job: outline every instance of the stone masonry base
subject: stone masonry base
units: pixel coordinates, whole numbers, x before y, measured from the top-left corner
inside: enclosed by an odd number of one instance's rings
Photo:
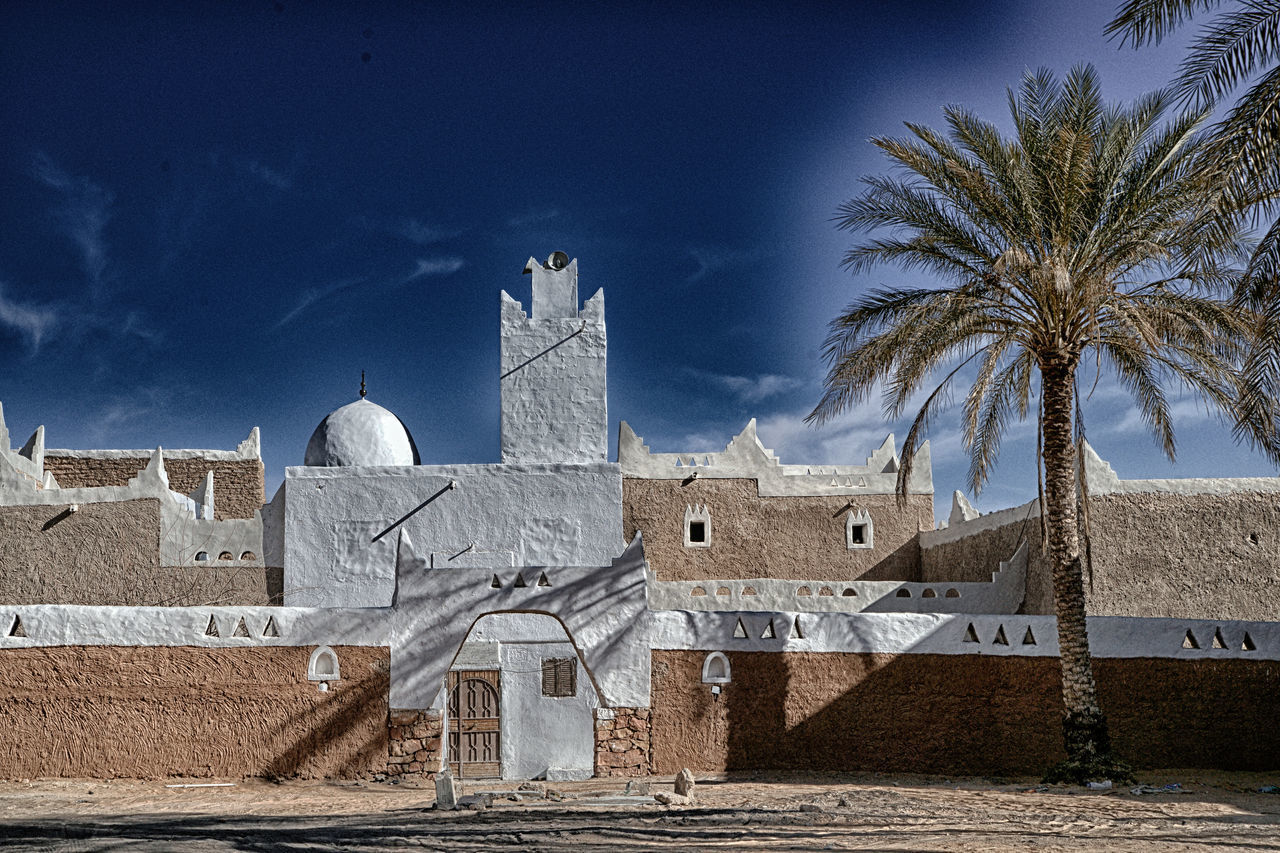
[[[649,708],[597,708],[596,713],[595,746],[595,777],[623,776],[641,776],[649,774],[651,765],[650,712]]]
[[[389,715],[389,753],[386,772],[389,776],[431,778],[441,769],[443,720],[441,712],[436,710],[392,709]]]

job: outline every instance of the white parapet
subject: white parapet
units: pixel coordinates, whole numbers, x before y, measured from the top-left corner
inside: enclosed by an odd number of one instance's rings
[[[900,461],[896,452],[894,434],[889,434],[881,445],[868,457],[865,465],[784,465],[774,452],[761,444],[754,417],[739,434],[731,439],[723,451],[690,453],[654,453],[624,420],[619,427],[618,457],[623,476],[633,478],[683,480],[693,477],[715,479],[748,478],[757,480],[760,496],[791,496],[891,494],[895,492]],[[930,447],[926,440],[914,456],[909,485],[910,494],[933,494]]]

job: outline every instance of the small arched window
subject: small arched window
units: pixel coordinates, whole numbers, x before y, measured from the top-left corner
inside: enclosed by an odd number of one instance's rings
[[[333,681],[340,680],[340,667],[336,653],[329,646],[322,646],[315,649],[311,654],[308,665],[308,679],[314,681]]]
[[[727,684],[731,682],[731,669],[729,660],[725,654],[717,651],[709,653],[705,659],[702,670],[702,682],[709,684]]]
[[[196,552],[195,559],[197,561],[202,561],[200,562],[208,561],[209,559],[208,553],[204,551]]]
[[[245,561],[253,561],[257,559],[255,554],[251,551],[244,551],[240,556],[240,560]]]
[[[218,560],[223,561],[229,561],[234,560],[234,555],[229,551],[224,551],[219,554]]]

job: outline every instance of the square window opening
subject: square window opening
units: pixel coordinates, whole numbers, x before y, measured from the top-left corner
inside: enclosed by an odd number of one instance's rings
[[[851,544],[859,545],[866,544],[866,524],[855,524],[850,527],[849,532],[849,540]]]
[[[692,543],[706,543],[706,523],[702,521],[691,521],[689,527],[689,541]]]
[[[576,658],[551,658],[542,660],[542,696],[557,698],[570,698],[576,696]]]

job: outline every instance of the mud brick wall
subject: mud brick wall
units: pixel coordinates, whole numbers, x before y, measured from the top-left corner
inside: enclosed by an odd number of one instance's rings
[[[215,518],[219,520],[229,518],[251,518],[264,504],[264,469],[260,460],[219,461],[196,458],[165,458],[164,463],[172,491],[189,495],[202,485],[207,472],[214,471]],[[123,486],[149,463],[149,458],[94,458],[45,455],[45,470],[53,473],[59,485],[64,488]]]
[[[160,506],[155,498],[122,502],[81,504],[73,514],[67,505],[0,507],[0,604],[66,604],[142,606],[267,605],[282,603],[283,569],[248,566],[220,566],[209,564],[187,567],[159,566]]]
[[[704,651],[653,651],[653,772],[673,773],[686,766],[700,772],[759,769],[780,770],[837,770],[981,775],[1036,774],[1062,759],[1060,671],[1057,658],[833,653],[729,653],[732,679],[717,700],[700,680]],[[1138,768],[1216,768],[1232,770],[1270,770],[1280,766],[1280,670],[1274,661],[1138,659],[1094,659],[1102,708],[1109,718],[1114,748]]]
[[[639,776],[649,775],[651,766],[651,713],[649,708],[599,708],[596,712],[595,753],[595,777]]]
[[[102,777],[355,777],[384,771],[387,765],[389,652],[388,648],[335,646],[344,678],[322,692],[306,677],[310,647],[242,648],[145,647],[67,647],[0,650],[0,775],[6,778]]]
[[[1093,574],[1085,579],[1089,613],[1100,615],[1209,619],[1275,620],[1275,602],[1280,599],[1280,495],[1256,493],[1185,495],[1147,493],[1096,496],[1089,503]],[[989,580],[998,560],[1010,557],[1024,533],[1030,543],[1026,599],[1021,613],[1053,614],[1051,567],[1040,551],[1040,521],[1035,516],[921,551],[923,581]]]
[[[403,777],[412,776],[431,780],[442,767],[442,744],[443,722],[442,713],[437,710],[400,709],[391,711],[389,721],[389,754],[386,771],[388,775]]]
[[[905,509],[898,508],[894,495],[760,497],[755,479],[697,479],[684,486],[680,480],[623,479],[623,532],[628,542],[638,530],[643,533],[646,557],[660,580],[699,580],[750,578],[920,581],[918,530],[934,527],[932,495],[911,495]],[[684,546],[684,514],[687,505],[707,505],[710,514],[711,544],[705,548]],[[866,510],[872,519],[874,549],[848,549],[846,538],[846,517],[851,499],[855,508]]]

